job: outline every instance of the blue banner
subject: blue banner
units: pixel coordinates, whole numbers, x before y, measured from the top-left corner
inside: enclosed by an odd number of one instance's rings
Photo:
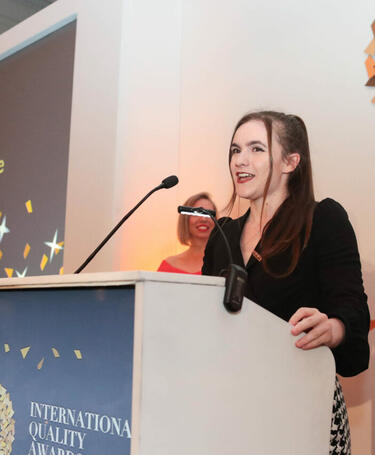
[[[98,288],[67,288],[0,291],[0,453],[22,455],[75,455],[130,454],[134,321],[134,287],[102,287]]]

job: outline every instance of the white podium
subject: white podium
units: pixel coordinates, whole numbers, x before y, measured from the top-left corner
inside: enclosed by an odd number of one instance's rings
[[[30,453],[17,450],[44,444],[55,448],[55,455],[85,455],[119,454],[144,455],[328,455],[329,437],[335,373],[333,356],[327,347],[305,352],[296,348],[288,324],[245,298],[241,313],[229,314],[223,306],[224,279],[220,278],[148,272],[117,272],[111,273],[4,279],[0,280],[0,384],[7,390],[14,409],[15,432],[14,453]],[[68,440],[47,438],[30,432],[30,425],[46,422],[51,428],[51,434],[59,428],[78,432],[74,444],[69,447]],[[130,406],[128,416],[131,438],[124,431],[126,411],[122,411],[122,395],[127,395],[123,406]],[[20,368],[27,368],[31,379],[20,379]],[[122,388],[122,375],[127,367],[128,376],[126,390]],[[74,412],[85,420],[66,420]],[[121,312],[126,305],[135,308],[123,316]],[[118,347],[129,343],[127,355]],[[31,331],[27,318],[37,327],[44,327]],[[22,360],[24,345],[29,346],[28,354]],[[121,330],[126,317],[127,330]],[[90,412],[97,417],[87,420]],[[90,302],[91,291],[96,301]],[[50,413],[42,416],[41,409]]]

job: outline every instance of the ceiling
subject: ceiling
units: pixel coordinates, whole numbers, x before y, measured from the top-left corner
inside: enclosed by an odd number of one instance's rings
[[[46,7],[57,0],[0,0],[0,34],[4,32],[12,27],[18,23],[24,20],[38,11]]]

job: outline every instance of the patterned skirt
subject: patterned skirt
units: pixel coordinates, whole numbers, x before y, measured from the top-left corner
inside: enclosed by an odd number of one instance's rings
[[[347,411],[345,402],[340,382],[336,376],[332,415],[330,441],[330,448],[329,455],[351,455],[351,444],[350,431]]]

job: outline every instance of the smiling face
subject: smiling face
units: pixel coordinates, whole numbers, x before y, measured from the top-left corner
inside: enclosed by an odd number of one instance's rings
[[[208,238],[214,226],[214,222],[210,218],[206,217],[190,216],[189,219],[189,229],[190,239],[193,243],[194,238],[198,240],[203,240]],[[215,208],[209,200],[205,198],[201,198],[192,206],[197,207],[202,207],[211,210],[215,210]]]
[[[270,163],[272,162],[272,175],[267,193],[267,197],[282,201],[287,195],[287,190],[288,174],[293,171],[298,164],[300,156],[296,153],[288,155],[287,159],[284,158],[282,147],[277,136],[277,127],[273,123],[272,134],[272,160],[271,159],[267,135],[267,130],[262,120],[250,120],[239,127],[234,135],[230,151],[231,157],[230,164],[230,168],[237,195],[242,198],[245,198],[251,201],[263,200],[265,190],[270,173]]]

